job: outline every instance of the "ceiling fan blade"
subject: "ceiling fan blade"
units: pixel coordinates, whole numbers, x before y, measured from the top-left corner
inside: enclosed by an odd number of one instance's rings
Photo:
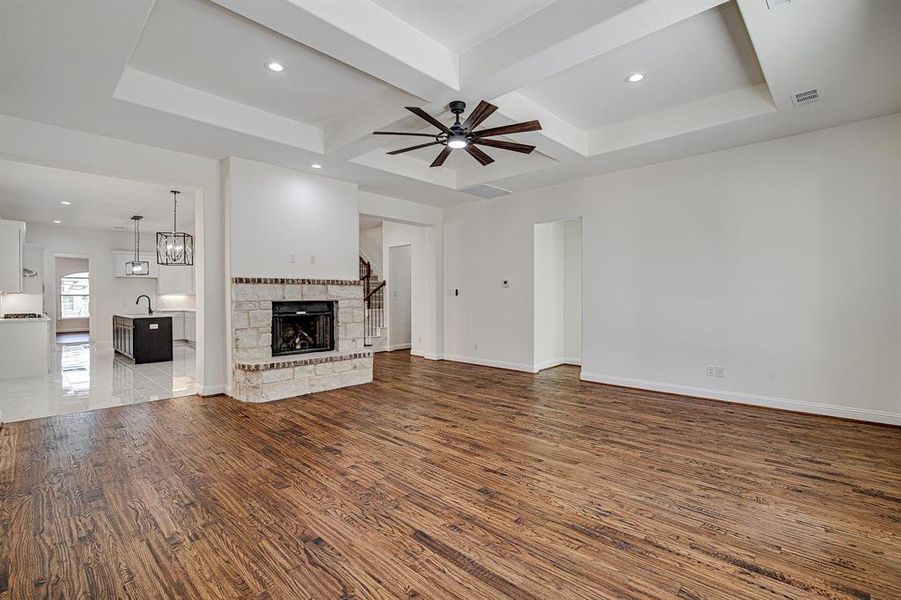
[[[436,142],[431,142],[414,146],[401,149],[389,152],[386,153],[389,155],[395,155],[422,148],[438,144],[440,142],[434,141]]]
[[[512,142],[500,140],[482,139],[477,139],[472,142],[476,144],[493,147],[528,154],[535,150],[536,146]]]
[[[487,165],[493,162],[495,160],[475,146],[471,144],[465,147],[466,151],[472,156],[483,166]]]
[[[445,147],[439,155],[435,159],[431,164],[430,167],[437,167],[442,165],[450,154],[452,150],[450,147]]]
[[[435,134],[420,133],[398,132],[389,132],[377,131],[372,133],[375,135],[390,135],[411,136],[415,136],[435,138]]]
[[[535,120],[526,122],[486,129],[474,132],[471,135],[476,138],[479,138],[488,136],[505,135],[517,133],[541,130],[542,129],[539,121]]]
[[[420,117],[428,122],[442,131],[446,133],[450,133],[450,131],[447,126],[446,126],[423,110],[422,108],[416,107],[405,107],[406,109]]]
[[[469,130],[477,126],[490,116],[494,112],[499,108],[483,100],[482,100],[462,124],[464,129]]]

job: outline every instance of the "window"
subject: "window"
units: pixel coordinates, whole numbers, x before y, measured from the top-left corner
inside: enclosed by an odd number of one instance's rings
[[[60,293],[60,317],[63,319],[89,318],[89,276],[87,272],[81,272],[68,275],[61,278]]]

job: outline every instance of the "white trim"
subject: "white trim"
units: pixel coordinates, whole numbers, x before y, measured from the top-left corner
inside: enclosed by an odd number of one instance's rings
[[[224,385],[210,385],[206,386],[196,385],[196,394],[202,396],[210,396],[229,393],[231,391]]]
[[[561,358],[557,358],[559,359],[554,359],[535,364],[533,367],[533,372],[538,372],[542,370],[559,366],[565,364],[565,359]]]
[[[436,360],[434,361],[444,360],[444,355],[437,353],[426,353],[428,352],[417,355],[429,360]]]
[[[581,359],[579,358],[563,358],[564,364],[579,366],[581,366]]]
[[[896,425],[901,425],[901,413],[870,409],[819,403],[753,394],[720,390],[600,374],[581,372],[580,379],[585,381],[690,396],[799,412]]]
[[[439,360],[446,360],[454,362],[458,362],[498,368],[535,373],[534,367],[530,365],[472,357],[457,355],[444,354]]]
[[[401,344],[396,344],[392,345],[388,348],[390,352],[391,351],[405,349],[409,349],[413,348],[411,343],[403,343]]]

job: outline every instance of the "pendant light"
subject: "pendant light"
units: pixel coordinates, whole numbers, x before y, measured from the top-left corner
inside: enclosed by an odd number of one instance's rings
[[[173,227],[171,232],[157,232],[156,236],[157,254],[157,264],[165,266],[193,266],[193,237],[189,234],[177,231],[177,196],[180,192],[172,189],[173,199]]]
[[[135,215],[130,218],[134,221],[134,231],[135,249],[134,260],[126,262],[126,276],[145,276],[149,275],[149,262],[140,260],[140,243],[139,222],[144,217]]]

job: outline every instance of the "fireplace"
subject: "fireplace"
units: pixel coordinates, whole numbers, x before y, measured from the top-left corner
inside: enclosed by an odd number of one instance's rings
[[[321,352],[335,350],[335,337],[334,301],[288,301],[282,302],[274,301],[272,312],[272,356]]]

